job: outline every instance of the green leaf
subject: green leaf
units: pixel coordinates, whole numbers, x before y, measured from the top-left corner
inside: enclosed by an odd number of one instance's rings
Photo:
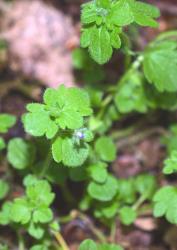
[[[77,129],[83,126],[83,119],[81,115],[76,111],[72,109],[68,108],[63,108],[63,110],[60,114],[59,118],[56,121],[59,126],[63,129],[69,128],[70,129]]]
[[[10,215],[12,203],[8,201],[8,202],[3,203],[2,208],[0,212],[0,225],[8,225],[10,223],[11,219]]]
[[[106,164],[101,162],[99,162],[93,165],[89,166],[88,170],[92,179],[97,182],[100,183],[104,183],[106,180],[108,176],[108,173],[106,168]]]
[[[120,219],[123,224],[128,225],[132,224],[135,220],[137,216],[136,211],[131,208],[132,207],[124,206],[126,207],[122,207],[119,211],[119,213]]]
[[[132,178],[130,179],[119,179],[118,182],[119,198],[119,199],[125,203],[129,204],[133,204],[131,203],[135,202],[136,198],[136,192],[134,184],[134,180]]]
[[[164,162],[164,164],[163,173],[168,175],[169,174],[176,173],[177,169],[177,151],[172,151],[169,158],[167,158]]]
[[[13,127],[16,121],[16,118],[14,116],[7,114],[0,114],[0,133],[6,133],[10,127],[11,129],[12,125]]]
[[[100,138],[96,141],[95,146],[95,150],[96,152],[99,156],[101,160],[105,161],[110,162],[114,160],[115,160],[116,156],[116,149],[115,145],[110,137],[108,137],[104,136]]]
[[[1,137],[0,138],[0,151],[4,149],[6,146],[4,139]]]
[[[79,250],[97,250],[97,246],[93,240],[87,239],[88,240],[83,241],[79,247]]]
[[[13,203],[11,209],[10,214],[12,222],[13,221],[17,223],[25,224],[29,222],[31,218],[31,212],[29,207],[26,198],[16,198]]]
[[[67,138],[63,140],[62,147],[62,161],[64,165],[71,167],[77,167],[82,165],[86,160],[88,156],[89,152],[89,148],[87,144],[85,143],[78,145],[75,144],[71,139]]]
[[[120,84],[114,99],[117,109],[122,113],[129,113],[133,111],[137,111],[143,113],[147,112],[148,108],[148,103],[144,89],[142,80],[143,80],[142,76],[139,72],[135,71],[130,74],[128,78],[127,78]]]
[[[144,197],[147,199],[151,199],[154,194],[155,191],[157,187],[157,185],[155,177],[151,175],[143,174],[145,175],[139,175],[135,180],[135,185],[136,191],[140,193]]]
[[[0,180],[0,200],[4,199],[8,193],[9,191],[9,184],[5,181],[4,180]]]
[[[39,240],[40,239],[43,237],[45,231],[44,230],[42,227],[31,222],[29,227],[28,229],[28,233],[33,237]]]
[[[177,188],[172,186],[165,186],[167,187],[163,187],[159,190],[158,190],[153,199],[154,203],[154,208],[153,213],[155,217],[160,217],[165,216],[168,221],[173,224],[177,224]]]
[[[157,26],[158,28],[158,24],[154,19],[154,18],[158,18],[160,16],[160,12],[159,9],[152,5],[138,1],[129,1],[132,2],[131,7],[133,13],[134,19],[134,21],[138,24],[142,26],[147,26],[156,28]]]
[[[154,84],[158,91],[162,91],[160,92],[167,91],[172,92],[177,90],[176,77],[177,79],[177,52],[176,48],[177,46],[176,42],[170,41],[158,43],[153,46],[148,47],[144,55],[144,60],[143,65],[144,73],[146,77],[149,82]]]
[[[84,28],[82,34],[81,33],[80,43],[82,48],[86,48],[90,45],[91,39],[92,27],[90,28]]]
[[[63,139],[60,137],[58,137],[54,142],[52,145],[52,154],[55,161],[59,163],[62,161],[62,147]]]
[[[81,16],[81,22],[84,24],[89,24],[95,22],[97,17],[96,6],[95,7],[94,3],[90,2],[82,5]]]
[[[106,243],[98,245],[98,250],[122,250],[124,249],[120,246],[116,244],[117,245],[113,244],[109,244]]]
[[[112,54],[113,50],[112,52],[111,40],[110,35],[105,26],[98,28],[95,27],[91,30],[90,39],[89,51],[92,58],[99,64],[103,64],[105,63],[111,58]]]
[[[53,218],[53,214],[50,208],[44,207],[40,206],[42,207],[38,207],[38,209],[34,211],[33,216],[33,222],[36,223],[40,222],[41,223],[46,223],[50,222]]]
[[[109,219],[115,218],[116,214],[118,213],[118,209],[120,205],[116,199],[115,200],[108,202],[100,203],[100,206],[97,206],[96,210],[94,212],[95,217],[102,219],[104,218]]]
[[[119,26],[124,26],[128,25],[134,21],[134,16],[131,8],[130,1],[124,0],[120,0],[113,6],[112,11],[110,19],[111,17],[111,22],[116,25]]]
[[[120,48],[121,46],[121,40],[119,35],[118,34],[117,30],[116,29],[112,31],[110,35],[111,43],[112,47],[116,49]]]
[[[15,138],[11,140],[10,141],[8,145],[8,152],[7,157],[9,162],[14,168],[19,169],[24,169],[31,166],[33,164],[35,157],[35,148],[33,144],[29,143],[24,140],[20,138]]]
[[[116,194],[118,190],[118,187],[116,179],[110,175],[106,180],[105,183],[100,184],[102,183],[91,182],[88,186],[88,192],[91,197],[97,200],[104,201],[110,201]]]
[[[31,246],[30,250],[49,250],[47,249],[49,248],[44,245],[36,245],[32,247]]]
[[[29,199],[34,202],[38,205],[49,206],[53,201],[55,196],[54,193],[51,192],[51,187],[48,182],[44,180],[40,180],[35,183],[28,186],[27,187],[26,194],[28,198]]]
[[[23,121],[26,132],[36,137],[45,135],[50,139],[54,137],[58,130],[58,128],[56,124],[51,120],[48,113],[44,111],[40,111],[42,112],[27,113],[24,117]]]

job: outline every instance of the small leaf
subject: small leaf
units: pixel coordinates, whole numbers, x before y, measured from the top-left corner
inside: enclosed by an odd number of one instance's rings
[[[48,247],[47,247],[43,245],[36,245],[32,247],[31,246],[30,250],[48,250]]]
[[[1,137],[0,138],[0,151],[4,149],[6,146],[4,139]]]
[[[52,220],[53,216],[53,214],[50,208],[44,207],[39,207],[38,209],[34,211],[33,216],[33,222],[36,223],[40,222],[41,223],[48,223]]]
[[[0,133],[6,133],[10,127],[11,129],[12,125],[13,127],[16,121],[16,119],[13,115],[5,114],[0,114]]]
[[[112,52],[112,50],[111,41],[109,33],[106,28],[107,27],[102,26],[99,28],[93,28],[91,32],[90,39],[89,51],[92,58],[99,64],[103,64],[105,63],[111,58],[113,50]]]
[[[54,141],[54,143],[52,145],[52,154],[55,161],[59,163],[62,161],[62,147],[63,139],[59,137]]]
[[[88,240],[90,239],[83,241],[80,246],[79,249],[80,250],[97,250],[97,246],[93,240]]]
[[[9,184],[5,181],[4,180],[0,180],[0,200],[4,199],[8,193],[9,191]]]
[[[3,202],[2,208],[0,212],[0,225],[8,225],[10,223],[11,219],[10,215],[12,203],[8,201],[4,203]]]
[[[122,250],[124,249],[120,246],[116,244],[117,245],[113,244],[107,244],[106,243],[98,245],[98,250]]]
[[[110,201],[116,194],[118,190],[118,187],[117,182],[115,178],[111,176],[108,176],[108,177],[105,182],[105,183],[102,184],[94,182],[91,182],[88,187],[88,192],[90,196],[97,200],[104,201]]]
[[[106,161],[111,161],[115,160],[116,156],[116,148],[111,138],[109,137],[104,136],[100,138],[96,141],[95,145],[95,149],[97,153],[101,159],[101,160]]]
[[[119,211],[119,213],[120,219],[123,224],[128,225],[132,224],[135,220],[137,216],[136,211],[131,208],[132,207],[124,206],[126,207],[122,207]]]
[[[31,212],[29,207],[28,206],[27,200],[24,198],[17,198],[14,200],[14,204],[13,202],[10,213],[11,217],[11,220],[17,223],[25,224],[29,222],[31,218]]]
[[[105,182],[107,177],[108,177],[108,173],[106,168],[106,164],[101,162],[99,162],[93,165],[89,166],[88,170],[93,180],[99,183],[103,183]]]
[[[20,138],[15,138],[11,140],[10,141],[8,145],[8,153],[7,157],[9,162],[14,168],[19,169],[24,169],[31,166],[33,164],[35,156],[35,150],[34,145],[31,144]]]
[[[67,138],[63,140],[62,147],[62,160],[64,165],[71,167],[76,167],[80,166],[84,163],[88,156],[89,152],[89,148],[87,144],[85,143],[78,145],[74,144],[72,140],[68,138]]]
[[[163,173],[165,174],[169,174],[176,173],[177,169],[177,151],[172,151],[169,158],[168,158],[164,161],[164,165],[165,165],[163,169]]]
[[[44,230],[42,227],[31,222],[29,227],[28,229],[28,233],[33,237],[39,240],[40,239],[43,237],[45,231]]]

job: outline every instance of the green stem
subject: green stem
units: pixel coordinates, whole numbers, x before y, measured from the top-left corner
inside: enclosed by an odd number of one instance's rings
[[[52,155],[50,149],[45,160],[43,168],[40,174],[40,177],[43,178],[47,172],[50,166],[52,159]]]
[[[143,195],[141,195],[134,205],[133,204],[132,209],[137,210],[142,204],[146,199],[147,198]]]
[[[52,231],[52,232],[55,237],[57,241],[61,247],[62,250],[69,250],[69,247],[63,237],[60,232],[58,232]]]
[[[116,230],[117,226],[116,224],[116,220],[115,220],[112,222],[110,236],[111,242],[115,243]]]
[[[23,238],[20,232],[16,233],[18,234],[18,238],[19,244],[18,249],[21,250],[25,250],[25,246]]]

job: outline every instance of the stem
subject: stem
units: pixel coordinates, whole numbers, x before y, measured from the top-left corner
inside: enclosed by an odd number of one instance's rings
[[[136,202],[132,207],[132,209],[137,210],[146,199],[147,198],[143,195],[139,197],[139,198]]]
[[[43,178],[48,170],[50,166],[50,164],[52,160],[52,157],[50,149],[46,157],[43,168],[40,174],[40,177]]]
[[[62,250],[69,250],[69,248],[67,244],[62,235],[58,232],[56,232],[52,231],[52,232],[60,246],[61,246]]]
[[[110,236],[111,242],[115,243],[115,238],[117,225],[116,224],[116,220],[115,220],[112,222]]]
[[[89,228],[92,232],[98,239],[101,243],[106,243],[106,241],[107,243],[106,238],[103,233],[92,224],[88,221],[88,219],[85,215],[80,212],[78,213],[78,217],[82,220],[87,224]]]
[[[21,250],[25,250],[25,246],[23,238],[20,232],[17,233],[18,237],[19,243],[18,249]]]

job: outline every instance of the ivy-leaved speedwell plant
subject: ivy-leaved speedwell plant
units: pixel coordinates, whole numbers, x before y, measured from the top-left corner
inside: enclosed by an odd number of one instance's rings
[[[169,222],[176,224],[177,214],[175,208],[177,203],[176,186],[166,186],[158,189],[156,177],[149,172],[125,179],[115,177],[109,167],[116,158],[119,145],[116,141],[122,135],[122,131],[113,131],[113,122],[122,120],[128,115],[134,113],[146,114],[150,111],[159,109],[173,111],[177,109],[177,31],[172,31],[161,34],[146,46],[143,51],[133,52],[127,26],[131,29],[132,25],[157,28],[158,24],[156,19],[160,16],[160,11],[154,6],[137,0],[94,0],[81,5],[81,21],[82,25],[81,38],[81,46],[89,50],[78,49],[74,55],[74,65],[83,71],[84,80],[87,85],[83,88],[59,86],[56,90],[49,88],[44,91],[42,103],[31,103],[26,106],[27,111],[22,118],[25,132],[29,135],[24,138],[13,138],[9,140],[6,148],[6,141],[2,135],[0,139],[0,156],[3,163],[6,151],[10,175],[4,174],[0,182],[0,199],[2,203],[0,214],[0,225],[10,227],[16,234],[16,243],[20,249],[40,250],[57,249],[56,242],[65,250],[69,249],[61,234],[62,221],[70,221],[76,218],[88,222],[86,214],[89,210],[94,217],[113,231],[117,217],[122,224],[127,226],[133,223],[137,217],[147,210],[153,210],[155,217],[165,216]],[[104,64],[110,60],[114,49],[120,49],[125,55],[126,66],[123,74],[117,83],[105,88],[100,83],[104,77],[102,68],[95,63]],[[177,169],[177,160],[176,145],[177,130],[174,125],[167,138],[163,138],[170,157],[164,161],[163,174],[175,174]],[[92,232],[100,243],[96,243],[91,240],[86,240],[79,246],[79,250],[120,250],[122,246],[107,243],[104,235],[97,229],[91,227]],[[12,115],[0,114],[0,133],[4,135],[15,123],[15,119]],[[11,180],[14,170],[18,171],[18,178],[23,182],[23,191],[16,197],[8,195],[12,193]],[[55,198],[58,193],[54,191],[56,186],[61,191],[67,206],[72,212],[64,218],[60,215],[60,205]],[[68,186],[68,182],[79,182],[82,189],[81,197],[77,197]],[[134,130],[123,131],[123,134],[128,135]],[[8,249],[8,245],[2,244],[1,249]],[[30,235],[32,241],[27,241]],[[55,242],[51,236],[56,237]],[[77,208],[77,212],[71,210]]]

